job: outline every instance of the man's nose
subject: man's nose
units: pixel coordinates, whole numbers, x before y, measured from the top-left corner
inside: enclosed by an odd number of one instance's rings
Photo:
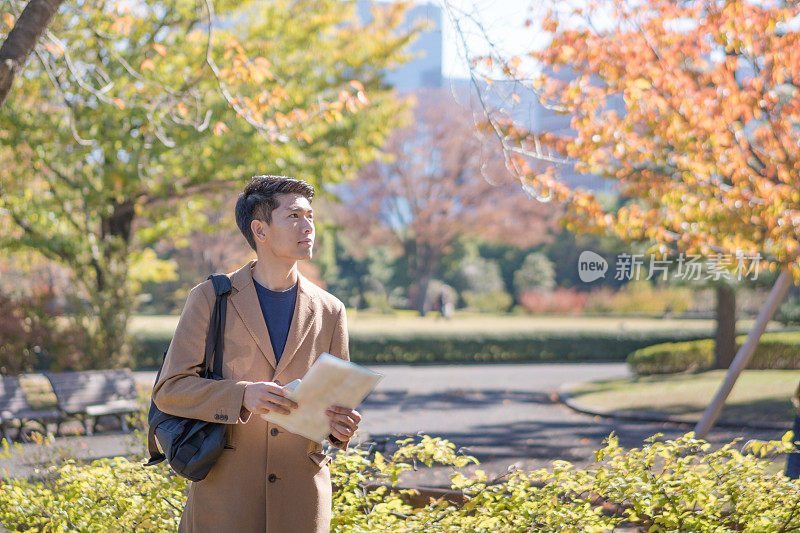
[[[314,225],[312,221],[306,219],[305,227],[303,229],[304,234],[309,234],[313,232],[314,230]]]

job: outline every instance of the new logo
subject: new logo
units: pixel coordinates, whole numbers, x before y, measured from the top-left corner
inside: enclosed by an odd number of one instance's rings
[[[581,281],[588,283],[604,277],[608,269],[608,263],[602,256],[590,250],[586,250],[581,253],[578,260],[578,274]]]

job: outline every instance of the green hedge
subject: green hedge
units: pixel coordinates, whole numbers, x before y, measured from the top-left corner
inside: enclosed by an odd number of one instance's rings
[[[481,362],[524,362],[623,361],[632,351],[655,344],[678,340],[683,341],[708,337],[701,332],[660,330],[656,332],[646,331],[614,332],[564,332],[442,333],[420,332],[408,333],[352,334],[351,339],[351,359],[356,362],[374,364],[474,363]],[[170,339],[166,337],[140,335],[136,368],[157,368]]]
[[[580,469],[565,461],[554,461],[550,467],[534,471],[513,470],[492,479],[481,469],[468,474],[462,468],[479,461],[456,452],[454,444],[442,439],[424,436],[416,443],[409,439],[396,443],[401,447],[391,455],[354,448],[337,455],[330,467],[333,487],[331,533],[378,531],[431,533],[465,531],[478,533],[539,531],[543,532],[668,531],[703,532],[743,531],[754,532],[793,531],[800,529],[800,483],[770,471],[770,462],[737,450],[741,443],[729,443],[712,452],[708,443],[689,435],[661,442],[654,435],[641,448],[623,449],[614,435],[595,454],[595,464]],[[85,466],[73,462],[48,468],[44,480],[5,479],[0,482],[0,524],[9,530],[67,532],[146,531],[155,533],[175,531],[186,499],[186,482],[161,465],[145,469],[140,460],[102,459]],[[422,465],[451,469],[450,490],[461,498],[448,499],[418,498],[419,492],[396,485],[401,475]],[[791,433],[781,441],[751,441],[745,448],[758,455],[791,450]]]
[[[676,342],[653,345],[636,350],[628,356],[627,362],[632,372],[638,375],[663,374],[690,371],[704,371],[714,368],[714,348],[715,344],[713,338],[686,342]],[[800,332],[782,332],[780,333],[767,333],[763,335],[747,368],[754,369],[800,369]],[[744,343],[746,335],[736,337],[737,349]]]

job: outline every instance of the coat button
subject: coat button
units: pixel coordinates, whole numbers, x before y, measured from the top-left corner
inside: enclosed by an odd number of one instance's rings
[[[279,432],[280,431],[276,428],[272,428],[270,432],[271,435],[273,436],[277,436]]]
[[[273,473],[274,474],[269,474],[268,479],[269,482],[273,483],[275,482],[277,478],[275,474]]]

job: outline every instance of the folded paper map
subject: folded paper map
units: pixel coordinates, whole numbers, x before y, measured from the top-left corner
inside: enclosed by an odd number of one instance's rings
[[[338,406],[355,409],[374,388],[383,376],[357,364],[342,360],[327,353],[322,353],[302,379],[293,381],[284,387],[290,390],[286,396],[298,404],[298,408],[291,410],[290,415],[272,412],[261,415],[264,419],[280,426],[290,432],[300,435],[317,442],[322,442],[330,433],[329,417],[325,413],[330,406]]]

